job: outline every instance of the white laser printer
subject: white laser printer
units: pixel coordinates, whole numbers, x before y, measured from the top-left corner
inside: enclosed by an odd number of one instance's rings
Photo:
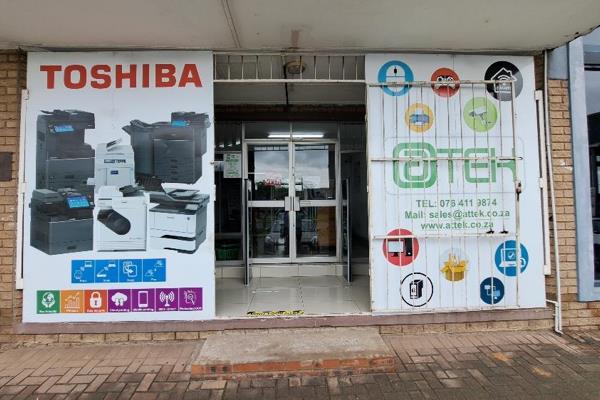
[[[135,171],[134,154],[132,146],[121,144],[121,139],[106,143],[99,143],[96,148],[95,167],[95,174],[93,179],[88,179],[88,185],[95,185],[95,193],[103,186],[114,186],[118,188],[130,185],[135,185]]]
[[[194,253],[206,237],[206,221],[207,207],[209,199],[209,195],[201,194],[194,190],[176,189],[165,193],[153,192],[150,195],[149,225],[150,247],[156,249],[168,249],[186,253]],[[152,207],[153,202],[158,204]]]

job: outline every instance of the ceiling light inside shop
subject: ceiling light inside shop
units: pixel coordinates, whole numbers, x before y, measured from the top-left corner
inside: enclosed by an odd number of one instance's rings
[[[323,138],[325,133],[321,132],[299,132],[291,134],[291,138],[296,138],[300,139],[307,138]],[[268,134],[268,138],[286,138],[284,139],[290,138],[290,134],[289,132],[271,132]]]

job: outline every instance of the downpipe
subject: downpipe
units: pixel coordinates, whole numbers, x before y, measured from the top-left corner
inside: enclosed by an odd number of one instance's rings
[[[549,185],[549,191],[551,199],[552,225],[555,269],[556,295],[556,300],[546,299],[546,302],[554,306],[554,331],[562,335],[562,305],[560,263],[558,239],[558,231],[556,213],[555,189],[554,184],[552,155],[551,136],[549,118],[548,87],[548,51],[544,50],[544,124],[546,132],[545,139],[546,153],[546,157]]]

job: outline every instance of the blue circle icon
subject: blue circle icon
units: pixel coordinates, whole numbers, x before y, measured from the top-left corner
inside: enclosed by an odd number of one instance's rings
[[[505,291],[504,285],[500,279],[493,277],[488,277],[481,282],[480,287],[480,296],[483,301],[488,304],[494,305],[499,303],[503,299]]]
[[[397,60],[393,60],[383,64],[378,73],[378,82],[383,84],[388,83],[393,83],[414,82],[414,74],[410,67],[405,63]],[[408,85],[402,86],[383,86],[382,88],[385,93],[392,96],[401,96],[406,94],[412,86]]]
[[[517,274],[517,250],[516,241],[512,240],[509,240],[499,245],[495,253],[495,263],[498,270],[505,275],[511,277],[515,277]],[[521,242],[520,247],[520,273],[524,272],[529,262],[529,256],[526,248]]]

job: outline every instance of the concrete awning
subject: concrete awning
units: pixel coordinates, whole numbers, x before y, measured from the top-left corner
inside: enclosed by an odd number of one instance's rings
[[[495,1],[457,0],[444,2],[437,0],[408,1],[404,0],[179,0],[104,0],[100,1],[72,0],[0,0],[0,48],[76,48],[80,49],[169,48],[233,50],[281,50],[296,48],[304,50],[371,51],[421,50],[426,51],[532,51],[556,47],[600,25],[600,0],[511,0]]]

